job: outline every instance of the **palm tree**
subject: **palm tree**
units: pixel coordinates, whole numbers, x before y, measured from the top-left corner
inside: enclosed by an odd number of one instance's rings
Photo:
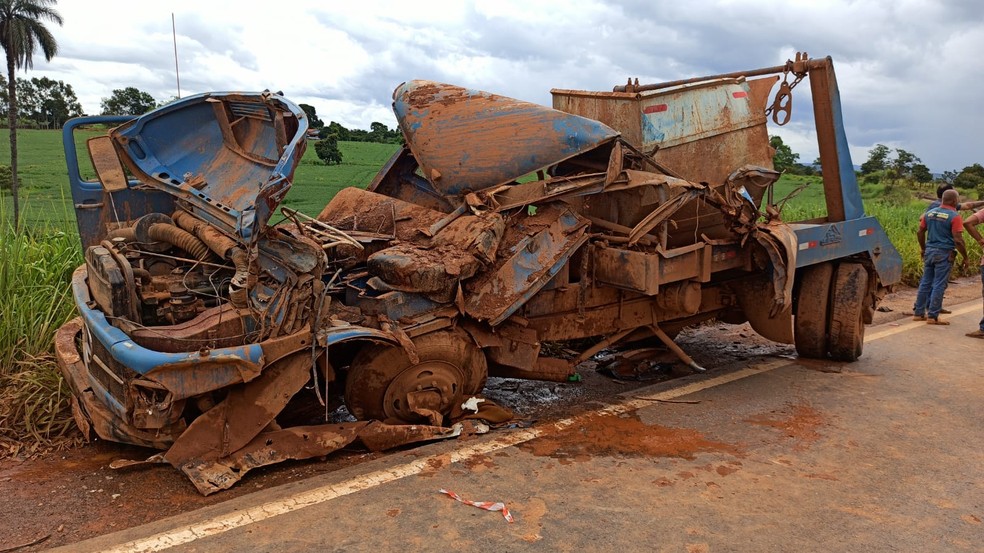
[[[33,69],[33,57],[38,47],[49,62],[57,52],[58,45],[54,37],[41,21],[47,20],[61,25],[63,21],[59,13],[51,7],[58,0],[0,0],[0,43],[6,54],[8,97],[8,119],[10,136],[11,164],[12,179],[11,186],[14,215],[14,228],[19,229],[19,215],[16,131],[17,115],[15,70],[22,68]]]

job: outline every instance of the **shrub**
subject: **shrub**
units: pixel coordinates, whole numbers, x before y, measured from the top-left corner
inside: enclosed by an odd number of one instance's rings
[[[12,171],[10,165],[4,165],[0,164],[0,190],[10,190],[12,187]]]
[[[342,160],[342,155],[338,147],[338,137],[334,134],[329,134],[315,144],[315,150],[319,158],[326,164],[340,164]]]

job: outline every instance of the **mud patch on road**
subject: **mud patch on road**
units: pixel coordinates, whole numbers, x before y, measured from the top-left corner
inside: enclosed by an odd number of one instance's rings
[[[485,455],[477,455],[463,460],[462,464],[472,472],[482,472],[486,470],[494,468],[496,465],[490,456]]]
[[[529,543],[534,543],[543,539],[542,534],[543,524],[542,520],[548,513],[546,502],[539,498],[531,498],[529,502],[525,504],[517,504],[512,510],[523,514],[517,516],[517,521],[522,525],[520,529],[522,540]]]
[[[821,437],[817,430],[828,423],[824,415],[809,405],[788,405],[787,409],[756,415],[748,418],[744,421],[755,425],[770,427],[779,430],[784,437],[790,438],[797,441],[795,448],[799,450],[806,449]]]
[[[719,452],[737,456],[742,453],[733,445],[707,439],[698,431],[691,429],[672,428],[645,424],[636,415],[590,415],[579,419],[571,425],[520,445],[521,449],[538,456],[547,456],[560,459],[569,458],[585,460],[595,456],[674,457],[692,460],[701,452]]]

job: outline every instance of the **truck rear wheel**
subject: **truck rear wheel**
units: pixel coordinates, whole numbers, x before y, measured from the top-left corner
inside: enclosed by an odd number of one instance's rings
[[[797,352],[801,357],[816,358],[825,358],[827,351],[827,328],[830,300],[830,291],[834,271],[832,263],[822,263],[802,269],[798,291],[794,327],[794,341]]]
[[[373,419],[407,423],[436,422],[422,413],[435,413],[444,417],[465,399],[483,390],[487,377],[487,363],[484,353],[460,330],[432,332],[414,339],[418,361],[413,363],[404,349],[398,346],[370,345],[359,351],[353,360],[346,379],[345,402],[351,414],[361,420]]]
[[[834,279],[831,307],[829,331],[829,354],[833,360],[852,362],[858,359],[862,353],[865,328],[864,319],[864,305],[868,282],[868,272],[860,263],[842,263],[838,266]]]

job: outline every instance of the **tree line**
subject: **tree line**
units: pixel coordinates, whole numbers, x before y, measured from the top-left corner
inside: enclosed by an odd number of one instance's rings
[[[71,85],[42,76],[29,79],[16,78],[17,114],[20,127],[49,129],[60,128],[67,120],[84,114],[82,107]],[[8,80],[0,74],[0,86],[4,89],[0,93],[0,99],[5,105],[9,105]]]
[[[71,84],[41,76],[28,79],[16,78],[17,115],[19,128],[59,129],[70,119],[86,115]],[[373,122],[368,130],[347,128],[333,120],[327,125],[319,118],[314,107],[307,104],[299,104],[309,117],[310,127],[316,131],[319,138],[325,138],[333,133],[340,141],[391,143],[402,143],[402,134],[396,129],[390,129],[383,123]],[[134,87],[127,87],[119,89],[114,89],[110,95],[101,99],[99,115],[140,115],[175,100],[171,98],[158,102],[151,94]],[[0,101],[9,106],[8,82],[6,78],[0,75]]]
[[[338,141],[388,143],[393,144],[404,144],[403,134],[397,129],[389,129],[387,125],[379,122],[371,122],[369,130],[357,129],[349,129],[337,122],[333,121],[326,125],[318,116],[315,107],[308,104],[299,104],[308,116],[310,132],[319,141],[314,145],[317,156],[326,164],[340,164],[342,160],[342,154],[338,146]]]
[[[318,116],[315,107],[308,104],[298,104],[306,113],[309,119],[309,127],[317,132],[317,137],[323,139],[327,138],[333,134],[338,141],[389,143],[400,145],[403,141],[402,133],[397,129],[389,129],[387,125],[379,122],[371,122],[369,130],[359,129],[349,129],[337,122],[332,121],[326,125]]]
[[[876,144],[869,152],[868,158],[860,167],[857,173],[863,184],[876,184],[885,182],[892,185],[903,183],[924,184],[936,182],[950,184],[965,193],[976,191],[979,199],[984,199],[984,166],[978,163],[967,166],[960,170],[948,170],[936,177],[917,155],[902,148],[892,149],[882,144]],[[795,153],[779,136],[770,136],[770,145],[774,149],[773,164],[776,171],[799,175],[815,175],[823,173],[819,158],[810,165],[799,163],[799,154]]]

